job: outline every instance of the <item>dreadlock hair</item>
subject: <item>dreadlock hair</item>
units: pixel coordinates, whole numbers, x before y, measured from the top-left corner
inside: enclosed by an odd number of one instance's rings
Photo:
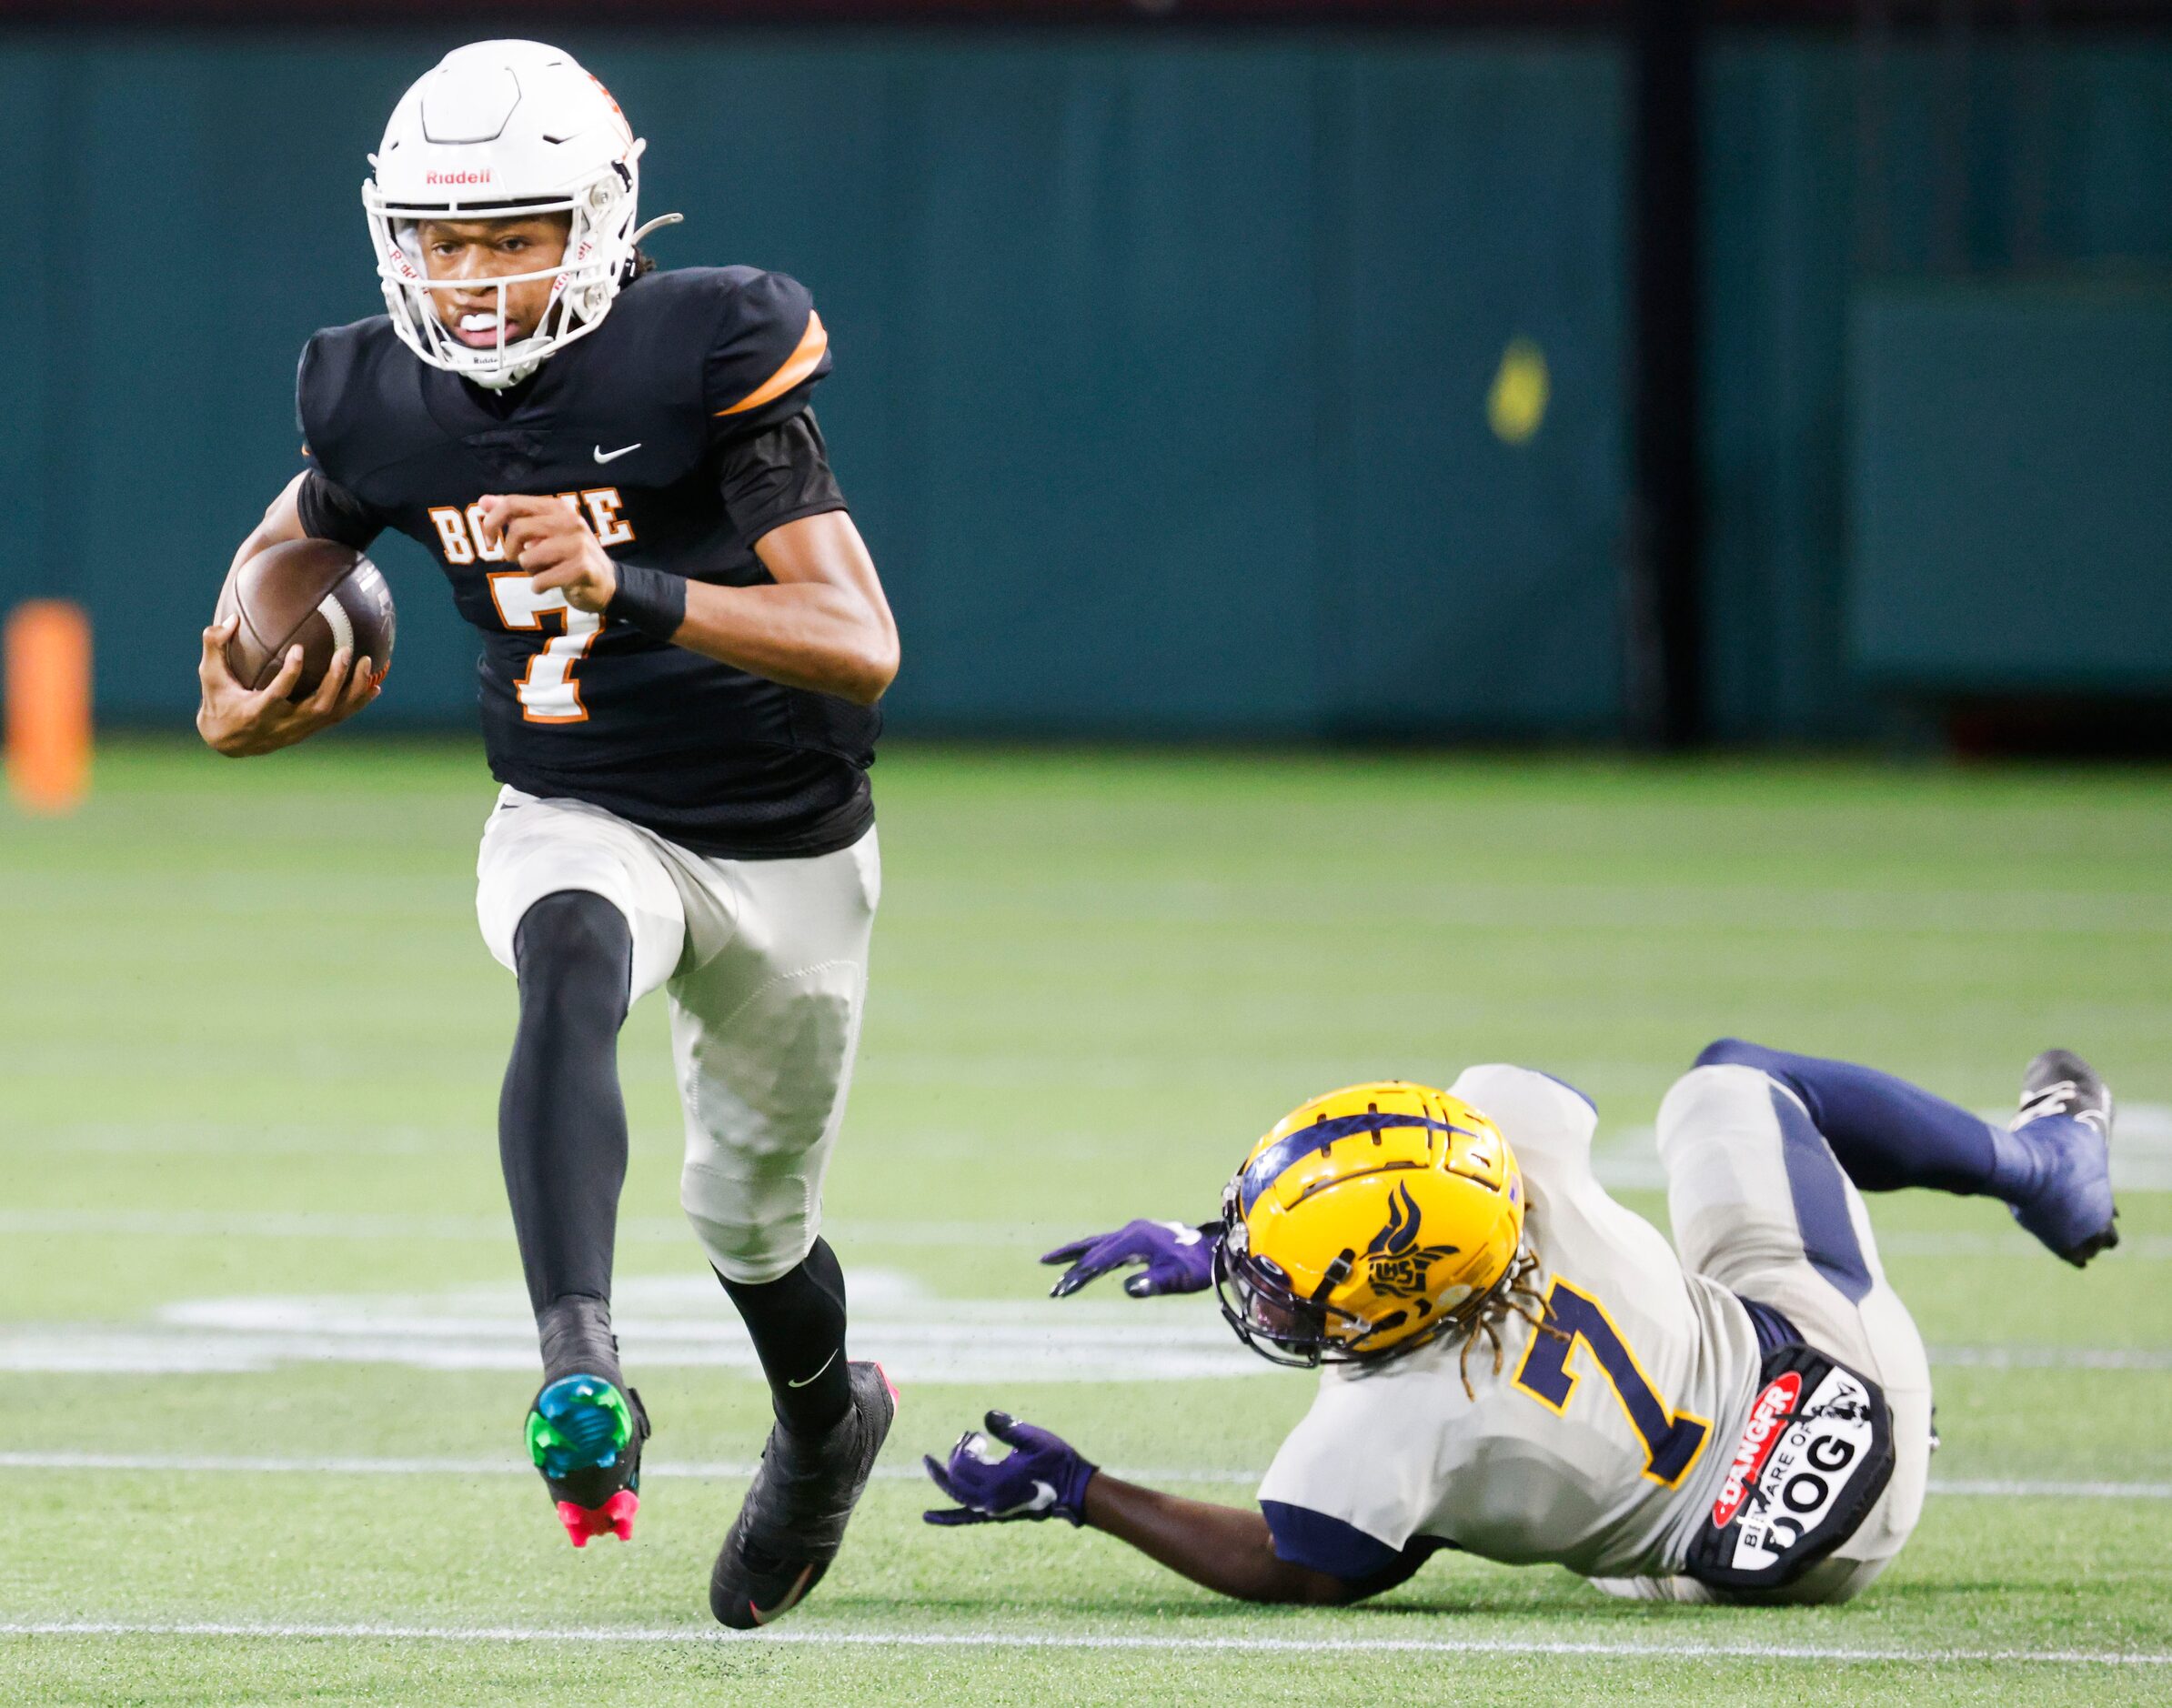
[[[1537,1331],[1565,1341],[1572,1337],[1547,1320],[1546,1301],[1535,1284],[1543,1271],[1537,1257],[1526,1248],[1522,1248],[1503,1279],[1483,1305],[1463,1339],[1458,1371],[1468,1399],[1476,1400],[1475,1388],[1467,1370],[1471,1349],[1482,1333],[1492,1346],[1493,1375],[1499,1376],[1503,1367],[1504,1349],[1500,1331],[1511,1314],[1523,1318]]]

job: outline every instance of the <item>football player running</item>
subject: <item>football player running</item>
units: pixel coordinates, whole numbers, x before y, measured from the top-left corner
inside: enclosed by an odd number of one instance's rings
[[[2055,1050],[2029,1064],[2013,1122],[1996,1126],[1883,1072],[1725,1040],[1710,1046],[1664,1099],[1656,1127],[1675,1245],[1604,1193],[1589,1166],[1595,1110],[1579,1093],[1544,1074],[1503,1065],[1469,1069],[1446,1093],[1401,1082],[1359,1086],[1307,1102],[1262,1138],[1225,1190],[1220,1221],[1200,1229],[1148,1221],[1058,1250],[1059,1297],[1127,1264],[1133,1296],[1215,1289],[1242,1341],[1275,1362],[1323,1367],[1318,1398],[1268,1469],[1254,1512],[1200,1502],[1120,1482],[1051,1433],[994,1412],[928,1472],[956,1505],[926,1515],[940,1525],[1061,1516],[1114,1534],[1198,1583],[1244,1600],[1339,1604],[1397,1585],[1443,1546],[1511,1563],[1558,1562],[1622,1596],[1688,1601],[1842,1602],[1872,1582],[1917,1523],[1934,1442],[1926,1356],[1914,1324],[1883,1273],[1860,1192],[1915,1187],[2002,1198],[2026,1230],[2076,1266],[2117,1242],[2107,1158],[2112,1098],[2086,1061]]]
[[[831,365],[824,327],[800,284],[746,266],[652,271],[637,216],[640,142],[605,88],[565,52],[528,41],[490,41],[452,52],[400,99],[362,192],[387,314],[313,337],[298,367],[298,416],[313,466],[286,487],[235,558],[304,537],[364,548],[386,527],[417,539],[440,562],[459,612],[482,632],[481,700],[488,761],[502,788],[480,842],[478,913],[490,952],[518,976],[520,1013],[499,1109],[500,1155],[542,1350],[543,1382],[526,1420],[526,1442],[573,1542],[631,1530],[647,1415],[621,1371],[609,1313],[615,1224],[628,1143],[615,1048],[629,1004],[666,987],[686,1125],[681,1200],[707,1257],[746,1323],[773,1392],[776,1427],[711,1577],[711,1606],[726,1625],[751,1627],[792,1608],[827,1571],[893,1419],[896,1399],[876,1365],[847,1361],[843,1277],[819,1230],[821,1181],[846,1109],[880,871],[867,773],[899,642],[879,578],[833,478],[809,398]],[[226,669],[224,624],[203,635],[201,733],[220,752],[245,756],[290,745],[359,709],[377,691],[370,663],[341,654],[317,696],[289,706],[299,655],[263,693],[246,692]]]

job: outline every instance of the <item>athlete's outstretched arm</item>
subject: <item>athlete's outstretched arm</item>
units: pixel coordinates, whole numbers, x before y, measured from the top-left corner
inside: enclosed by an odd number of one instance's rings
[[[299,704],[287,699],[302,668],[303,649],[292,647],[277,677],[261,690],[248,690],[228,670],[224,651],[238,620],[230,617],[203,630],[199,676],[201,699],[196,725],[206,744],[226,757],[252,757],[290,746],[355,714],[375,698],[379,688],[368,659],[354,660],[346,648],[336,653],[318,690]],[[306,538],[297,496],[307,474],[297,475],[271,503],[263,518],[239,546],[229,568],[229,579],[243,563],[271,546]]]
[[[492,546],[503,539],[508,558],[529,573],[538,592],[563,588],[569,602],[582,610],[607,613],[688,648],[773,680],[871,706],[889,687],[900,665],[898,632],[870,556],[848,513],[835,510],[788,522],[761,536],[754,548],[775,585],[741,588],[709,585],[639,566],[615,565],[580,517],[555,497],[490,496],[481,500],[484,529]]]
[[[1196,1501],[1127,1482],[1102,1472],[1089,1481],[1084,1498],[1085,1523],[1131,1544],[1161,1564],[1202,1586],[1243,1601],[1275,1603],[1345,1604],[1373,1592],[1371,1588],[1282,1560],[1275,1553],[1268,1522],[1258,1510],[1233,1508]]]
[[[1267,1520],[1261,1512],[1193,1501],[1125,1482],[1101,1472],[1054,1433],[993,1411],[986,1416],[986,1432],[968,1431],[944,1462],[923,1459],[930,1478],[957,1506],[926,1512],[930,1523],[948,1526],[1060,1517],[1113,1535],[1194,1582],[1232,1597],[1262,1603],[1342,1604],[1391,1586],[1394,1579],[1348,1581],[1282,1560],[1276,1554]]]

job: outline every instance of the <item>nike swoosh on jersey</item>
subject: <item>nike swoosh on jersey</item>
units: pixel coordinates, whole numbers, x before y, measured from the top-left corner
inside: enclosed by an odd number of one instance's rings
[[[797,1390],[810,1384],[823,1374],[838,1356],[838,1350],[833,1350],[832,1353],[813,1374],[803,1380],[788,1380],[788,1388]]]
[[[636,442],[626,447],[606,453],[600,446],[593,447],[594,460],[599,465],[607,464],[639,448],[642,442]]]

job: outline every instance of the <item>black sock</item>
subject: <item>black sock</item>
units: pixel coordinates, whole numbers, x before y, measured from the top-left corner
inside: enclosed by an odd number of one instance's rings
[[[719,1277],[749,1329],[771,1389],[774,1412],[785,1428],[799,1435],[821,1435],[844,1417],[851,1402],[844,1343],[847,1323],[844,1280],[840,1263],[828,1244],[818,1237],[808,1257],[787,1275],[765,1284],[740,1283]]]
[[[617,1036],[628,1005],[632,948],[628,924],[615,905],[589,891],[560,891],[538,899],[523,917],[514,940],[520,994],[519,1022],[501,1095],[499,1126],[501,1160],[531,1303],[544,1336],[547,1371],[555,1355],[595,1358],[610,1342],[608,1315],[618,1204],[627,1166],[628,1132],[616,1061]],[[616,1351],[605,1374],[617,1381]]]

